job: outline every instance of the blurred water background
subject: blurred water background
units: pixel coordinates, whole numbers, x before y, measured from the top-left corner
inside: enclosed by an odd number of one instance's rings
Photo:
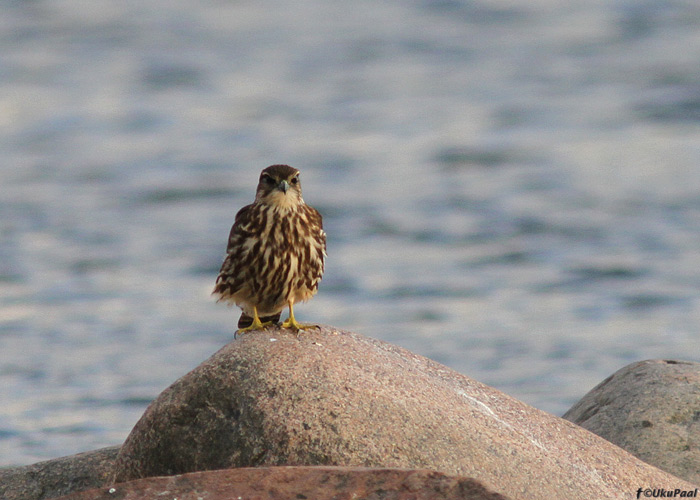
[[[209,297],[236,210],[252,200],[260,169],[272,163],[288,163],[301,169],[305,200],[323,212],[329,240],[327,272],[316,298],[296,309],[300,320],[334,325],[406,347],[559,416],[595,384],[629,362],[650,358],[700,359],[700,3],[688,0],[564,0],[201,1],[17,0],[3,3],[0,31],[0,465],[23,464],[121,443],[156,394],[231,340],[239,312],[216,303]]]

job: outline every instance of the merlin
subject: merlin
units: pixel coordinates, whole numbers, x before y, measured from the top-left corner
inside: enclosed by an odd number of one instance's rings
[[[221,301],[241,307],[242,313],[238,321],[238,333],[262,329],[278,322],[284,308],[289,307],[289,317],[281,326],[296,331],[314,326],[299,323],[295,320],[293,307],[296,302],[309,300],[316,293],[323,274],[326,245],[326,238],[320,213],[303,201],[299,170],[287,165],[272,165],[261,171],[254,202],[242,208],[237,214],[229,236],[226,256],[218,275],[213,293]]]

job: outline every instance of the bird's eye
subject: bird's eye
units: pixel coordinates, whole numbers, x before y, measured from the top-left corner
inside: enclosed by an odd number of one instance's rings
[[[298,184],[299,180],[299,178],[300,177],[296,176],[291,179],[291,184],[295,184],[294,185]]]
[[[271,185],[275,184],[275,183],[271,176],[270,176],[266,174],[266,175],[263,176],[263,179],[266,184]]]

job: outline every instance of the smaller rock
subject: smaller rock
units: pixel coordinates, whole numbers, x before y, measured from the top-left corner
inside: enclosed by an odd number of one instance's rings
[[[240,498],[262,500],[286,498],[323,500],[338,499],[446,500],[508,500],[505,496],[489,491],[477,480],[426,470],[357,468],[353,467],[324,467],[284,466],[229,469],[190,473],[182,475],[141,479],[104,488],[77,493],[64,497],[59,500],[137,500],[161,498],[224,500]]]
[[[660,360],[648,360],[631,364],[621,369],[595,387],[570,409],[563,417],[606,439],[648,463],[692,483],[700,484],[700,363],[684,361]]]
[[[0,469],[0,500],[40,500],[53,498],[73,492],[95,488],[108,484],[113,472],[113,466],[120,447],[115,446],[46,461],[30,465],[6,468]]]

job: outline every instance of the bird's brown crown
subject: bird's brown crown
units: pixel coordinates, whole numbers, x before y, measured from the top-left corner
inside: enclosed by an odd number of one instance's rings
[[[261,177],[266,174],[280,179],[289,179],[294,176],[299,174],[299,170],[288,165],[284,164],[276,164],[268,167],[262,170]]]

